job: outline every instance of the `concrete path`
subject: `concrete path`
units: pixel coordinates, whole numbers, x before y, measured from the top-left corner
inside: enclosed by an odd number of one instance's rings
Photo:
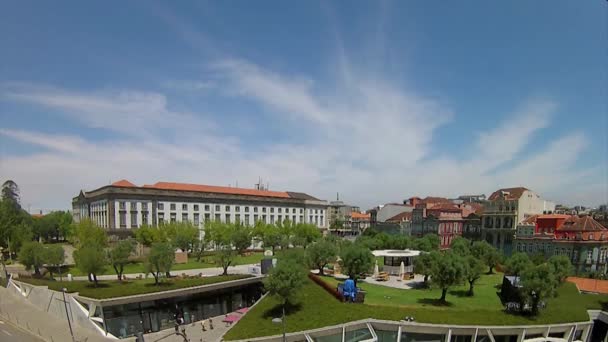
[[[15,326],[10,323],[0,320],[0,341],[13,342],[42,342],[43,340]]]
[[[202,274],[204,276],[214,276],[222,274],[223,270],[222,268],[204,268],[200,269],[196,269],[173,271],[171,273],[172,276],[175,276],[185,274],[190,276]],[[249,268],[253,266],[259,266],[259,264],[251,264],[249,265],[242,265],[232,266],[228,268],[228,274],[250,274]],[[99,281],[100,280],[115,280],[117,279],[116,275],[102,275],[97,277]],[[125,276],[130,279],[136,278],[140,276],[144,278],[147,276],[143,273],[137,273],[135,274],[126,274]],[[75,280],[88,280],[88,276],[78,276],[72,278]],[[149,277],[153,277],[150,274]]]
[[[364,282],[371,284],[384,286],[401,289],[410,289],[421,286],[424,280],[424,275],[415,275],[414,279],[407,280],[403,280],[399,281],[397,276],[390,276],[388,281],[377,281],[372,277],[367,277]]]
[[[0,318],[5,324],[0,326],[1,330],[7,323],[18,327],[38,337],[40,339],[23,339],[23,341],[38,341],[41,339],[48,342],[72,341],[67,321],[61,319],[39,309],[24,299],[19,297],[5,288],[0,286]],[[92,331],[86,330],[75,325],[73,325],[75,340],[78,341],[97,342],[112,341]],[[6,334],[0,332],[0,341],[10,341],[8,339],[15,330],[7,330]],[[14,341],[22,341],[20,338]]]
[[[180,333],[184,328],[187,337],[190,342],[214,342],[222,340],[222,336],[229,330],[230,326],[225,323],[221,322],[225,315],[215,317],[211,318],[213,322],[214,329],[210,329],[209,319],[204,320],[205,330],[204,332],[202,328],[202,321],[195,322],[190,324],[180,326]],[[176,335],[174,329],[168,329],[144,335],[146,342],[182,342],[184,341],[183,337]],[[240,315],[237,313],[232,313],[235,315]]]

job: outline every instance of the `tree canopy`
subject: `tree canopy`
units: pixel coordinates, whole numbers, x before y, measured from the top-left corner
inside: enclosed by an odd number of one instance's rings
[[[264,280],[264,288],[268,291],[269,295],[277,297],[281,302],[283,306],[297,293],[304,284],[306,279],[307,271],[303,265],[290,258],[279,260],[276,267],[271,270],[268,276]]]
[[[492,273],[495,266],[501,261],[502,255],[491,245],[485,241],[475,241],[471,247],[471,254],[476,257],[483,261],[488,268],[489,268],[488,273]]]
[[[539,303],[544,299],[554,294],[557,282],[551,266],[548,264],[541,264],[527,269],[521,274],[522,293],[527,301],[530,303],[531,309],[531,313],[534,315],[538,314]]]
[[[568,257],[564,255],[556,255],[549,258],[548,263],[554,275],[556,280],[559,283],[563,282],[572,271],[573,267]]]
[[[79,222],[74,224],[73,229],[74,233],[72,236],[72,242],[76,248],[80,248],[84,246],[96,246],[102,248],[107,246],[107,238],[106,231],[102,228],[98,226],[95,222],[89,219],[83,219]]]
[[[41,274],[40,269],[43,265],[47,256],[43,245],[36,241],[29,241],[24,243],[20,250],[19,255],[19,261],[25,266],[28,271],[33,268],[35,276],[40,276]]]
[[[144,265],[144,269],[146,273],[151,273],[155,280],[155,284],[158,285],[160,278],[163,273],[169,274],[173,265],[175,256],[174,252],[174,248],[171,243],[165,242],[158,242],[152,244],[150,253],[148,257],[147,261]]]
[[[129,239],[118,241],[118,243],[108,252],[108,262],[113,268],[116,273],[118,280],[122,281],[123,278],[124,266],[129,263],[129,256],[134,252],[135,248],[135,243]]]
[[[524,271],[534,265],[527,254],[519,252],[514,254],[510,257],[509,257],[505,263],[506,273],[517,277]]]
[[[321,239],[310,246],[307,250],[307,257],[310,267],[317,268],[320,275],[324,275],[324,267],[331,262],[335,261],[338,250],[336,244],[326,239]]]
[[[432,274],[435,267],[436,263],[440,256],[439,252],[434,251],[429,253],[421,253],[418,257],[414,259],[414,268],[416,273],[424,275],[424,285],[428,287],[428,277]]]
[[[440,255],[433,268],[431,275],[432,284],[442,290],[440,301],[445,303],[447,291],[450,287],[456,285],[462,281],[465,275],[465,263],[463,262],[463,258],[452,252],[445,252]]]
[[[351,244],[345,246],[340,252],[341,259],[340,263],[343,269],[343,272],[356,282],[360,275],[369,271],[373,267],[374,259],[373,255],[370,250],[362,246],[355,244]]]
[[[50,245],[45,247],[45,256],[44,261],[47,265],[47,267],[50,273],[50,278],[53,279],[53,271],[56,270],[60,275],[60,279],[62,279],[61,270],[61,266],[63,266],[65,262],[65,252],[62,246],[57,244],[53,244],[55,245]]]
[[[74,257],[77,267],[82,271],[90,275],[96,287],[98,286],[97,275],[103,273],[106,268],[107,262],[105,253],[101,245],[94,243],[87,243],[74,252]]]

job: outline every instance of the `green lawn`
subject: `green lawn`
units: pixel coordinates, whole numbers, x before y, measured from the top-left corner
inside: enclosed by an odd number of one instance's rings
[[[177,271],[193,269],[219,267],[213,263],[213,256],[204,256],[201,262],[197,262],[195,257],[190,257],[188,263],[172,265],[172,271]],[[263,253],[252,253],[251,255],[245,256],[237,256],[232,266],[239,265],[259,263],[263,257]],[[128,274],[143,273],[143,264],[139,262],[137,263],[131,263],[125,266],[124,274]],[[63,271],[63,274],[71,273],[74,276],[85,276],[85,274],[75,266],[73,267],[69,267]],[[108,266],[105,271],[101,275],[115,275],[115,271],[112,267]]]
[[[131,280],[121,283],[115,280],[109,281],[100,281],[96,289],[92,283],[85,281],[75,281],[69,282],[51,281],[46,279],[26,278],[18,279],[21,281],[29,283],[33,285],[41,285],[48,286],[50,289],[58,291],[65,287],[68,292],[78,292],[80,295],[92,298],[103,299],[148,293],[158,292],[211,284],[233,280],[242,279],[252,277],[249,275],[228,275],[226,276],[217,276],[200,278],[180,279],[174,279],[164,280],[160,285],[156,286],[153,279]]]
[[[319,286],[309,280],[298,295],[287,315],[287,331],[292,332],[306,330],[368,318],[400,320],[407,316],[413,316],[418,322],[461,325],[473,324],[492,325],[521,325],[585,321],[589,319],[586,310],[601,308],[603,302],[608,302],[608,295],[593,295],[579,294],[574,284],[566,283],[559,288],[557,297],[547,300],[547,306],[538,317],[533,318],[505,313],[496,292],[495,285],[500,284],[502,275],[483,276],[478,285],[475,297],[463,297],[464,287],[456,287],[450,291],[447,297],[449,305],[434,305],[440,296],[439,290],[414,289],[410,290],[393,289],[379,285],[360,283],[361,287],[367,291],[365,304],[340,303]],[[272,324],[271,319],[280,315],[280,307],[277,299],[267,297],[259,303],[226,334],[225,339],[232,340],[279,334],[281,330],[280,326]],[[333,278],[326,278],[330,283],[338,284]]]

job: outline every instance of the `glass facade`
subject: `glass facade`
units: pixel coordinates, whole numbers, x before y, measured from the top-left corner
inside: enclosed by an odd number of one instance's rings
[[[118,338],[124,338],[133,336],[140,332],[148,333],[173,328],[175,324],[175,318],[178,311],[182,313],[186,324],[208,318],[226,314],[244,307],[248,307],[254,304],[262,295],[262,284],[253,284],[247,286],[225,289],[218,291],[152,301],[104,307],[103,312],[107,331]]]

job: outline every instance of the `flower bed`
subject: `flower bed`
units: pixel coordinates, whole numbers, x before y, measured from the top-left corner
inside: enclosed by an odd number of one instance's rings
[[[337,288],[335,288],[331,285],[327,283],[320,277],[314,274],[310,273],[308,275],[310,279],[338,300],[342,302],[344,301],[344,299],[343,295],[338,292]]]

